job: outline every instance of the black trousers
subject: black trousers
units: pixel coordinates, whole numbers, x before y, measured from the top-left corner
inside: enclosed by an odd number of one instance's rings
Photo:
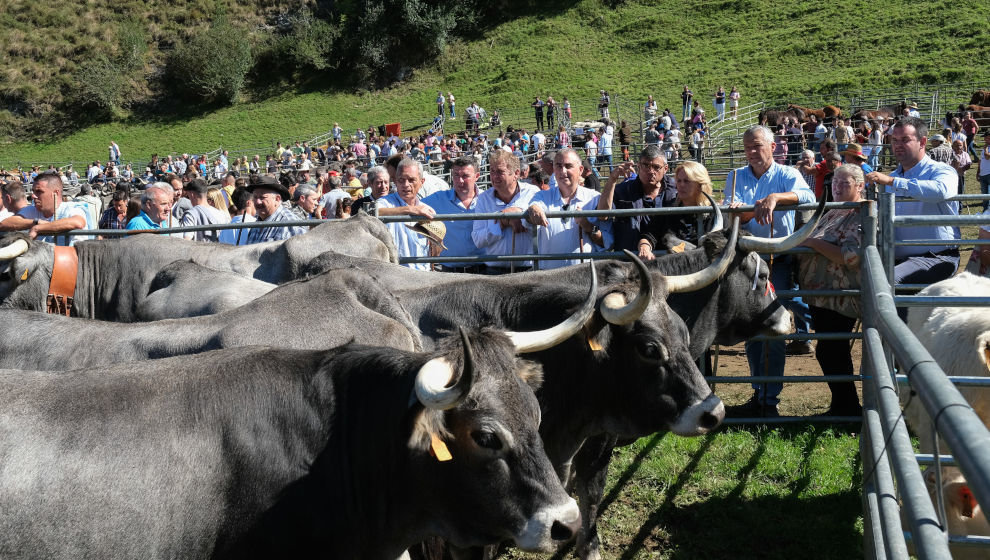
[[[851,355],[851,340],[818,340],[816,347],[816,358],[825,376],[844,375],[854,375],[854,368]],[[815,331],[822,333],[851,333],[857,320],[828,309],[809,305]],[[832,394],[832,408],[857,407],[859,403],[858,396],[853,382],[829,382],[828,386]]]

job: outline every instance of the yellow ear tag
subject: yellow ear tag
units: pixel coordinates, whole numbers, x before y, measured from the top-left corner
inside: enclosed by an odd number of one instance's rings
[[[683,242],[679,244],[670,248],[670,252],[673,253],[683,253],[685,250],[686,246],[687,245]]]
[[[452,456],[449,451],[444,442],[438,438],[435,434],[431,434],[431,454],[440,462],[444,462],[452,460]]]
[[[22,280],[20,281],[26,281],[28,277],[29,272],[30,271],[26,268],[20,279]]]
[[[588,345],[589,349],[593,351],[602,351],[603,347],[591,336],[587,336],[586,338]]]

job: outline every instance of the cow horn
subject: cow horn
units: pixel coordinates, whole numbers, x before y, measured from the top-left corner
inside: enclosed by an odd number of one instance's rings
[[[826,197],[823,195],[813,217],[801,228],[789,236],[777,239],[746,236],[739,238],[738,245],[740,249],[764,254],[773,253],[779,253],[793,248],[797,246],[810,236],[825,211]]]
[[[517,353],[524,353],[540,351],[554,346],[562,342],[581,330],[594,313],[598,287],[597,273],[593,261],[590,265],[591,273],[591,285],[586,300],[580,309],[560,324],[545,330],[530,332],[520,332],[506,331],[505,334],[512,340]]]
[[[5,261],[12,260],[26,253],[30,247],[25,239],[18,239],[7,246],[0,249],[0,261]]]
[[[463,327],[458,327],[463,347],[463,367],[460,375],[454,385],[448,387],[455,374],[449,361],[442,357],[431,359],[420,368],[415,381],[415,391],[417,399],[427,408],[438,410],[446,410],[454,407],[469,393],[474,379],[474,361],[473,352],[466,332]]]
[[[649,305],[652,294],[652,280],[646,266],[635,254],[628,250],[623,250],[632,260],[639,272],[640,284],[640,291],[633,300],[627,303],[623,294],[619,293],[610,293],[603,300],[601,306],[602,317],[609,323],[617,325],[625,325],[636,321],[644,312]]]
[[[712,227],[709,231],[709,233],[724,229],[724,220],[719,206],[709,194],[703,191],[701,192],[708,200],[714,210],[714,215]]]
[[[739,225],[738,216],[734,216],[729,238],[719,258],[705,269],[691,274],[665,277],[668,293],[683,293],[699,290],[711,284],[723,275],[735,257],[735,248],[738,237]]]

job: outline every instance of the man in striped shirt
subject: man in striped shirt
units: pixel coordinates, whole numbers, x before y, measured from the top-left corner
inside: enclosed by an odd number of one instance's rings
[[[277,180],[267,175],[261,175],[245,188],[252,193],[257,220],[263,222],[276,222],[293,221],[297,219],[291,211],[282,206],[282,201],[290,199],[288,189]],[[274,225],[267,227],[250,229],[247,236],[247,244],[252,244],[270,241],[280,241],[305,232],[305,228],[299,226],[281,227]]]

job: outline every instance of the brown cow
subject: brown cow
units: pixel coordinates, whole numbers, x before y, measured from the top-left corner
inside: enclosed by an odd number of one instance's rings
[[[990,90],[977,90],[973,95],[970,101],[970,105],[986,106],[990,106]]]
[[[973,117],[981,128],[985,128],[990,127],[990,106],[984,106],[972,104],[964,107],[960,107],[960,112],[970,111]]]
[[[841,108],[837,107],[838,106],[827,105],[820,109],[813,109],[804,107],[794,104],[789,104],[788,108],[802,111],[808,117],[813,114],[817,117],[819,121],[829,123],[833,122],[835,118],[842,116]]]
[[[786,110],[778,110],[766,109],[760,112],[758,116],[758,122],[764,126],[775,127],[783,123],[784,117],[790,117],[795,119],[799,122],[805,122],[808,120],[804,112],[799,109],[790,108]]]

